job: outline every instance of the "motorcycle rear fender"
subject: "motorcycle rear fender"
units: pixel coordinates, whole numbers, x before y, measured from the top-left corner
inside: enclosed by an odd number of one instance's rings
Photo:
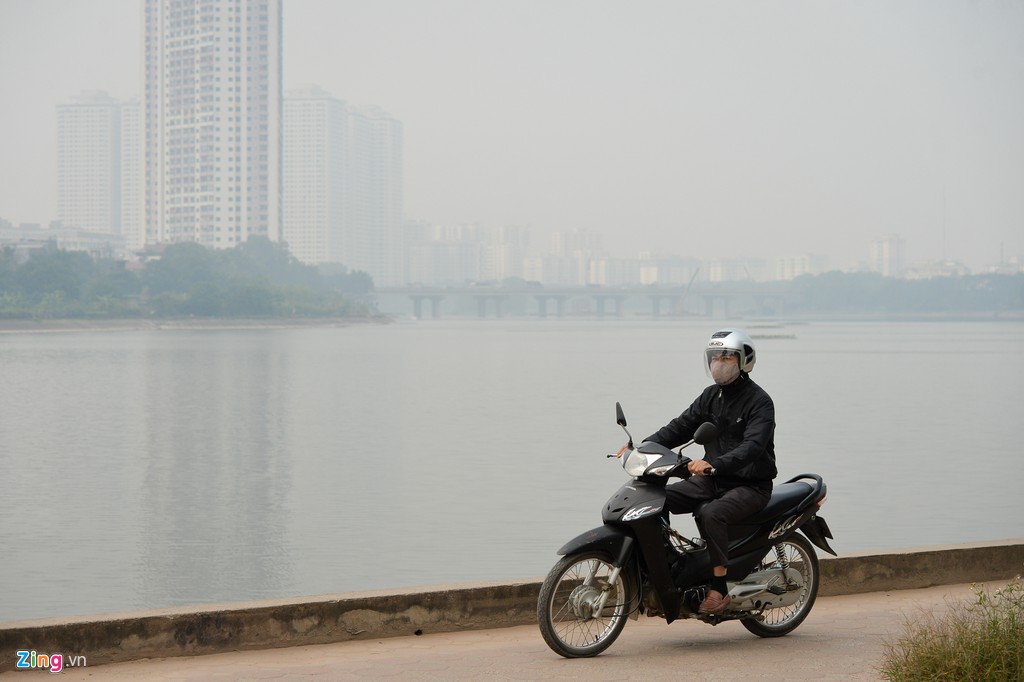
[[[836,557],[837,554],[829,545],[826,538],[833,538],[830,530],[824,518],[816,515],[813,515],[799,527],[803,534],[816,546]]]
[[[739,557],[748,556],[759,559],[775,544],[788,538],[800,531],[816,546],[830,554],[837,555],[835,551],[829,546],[825,538],[832,538],[831,533],[823,518],[817,516],[814,509],[807,509],[802,513],[788,520],[781,516],[777,521],[757,527],[747,526],[730,526],[730,572],[734,567],[738,574],[744,574],[753,568],[742,568],[738,562]],[[769,534],[769,530],[785,520],[784,531],[774,537]]]
[[[595,550],[604,551],[611,555],[616,566],[624,566],[633,548],[635,542],[633,537],[627,530],[611,525],[604,525],[586,532],[569,541],[558,550],[557,554],[561,556]]]

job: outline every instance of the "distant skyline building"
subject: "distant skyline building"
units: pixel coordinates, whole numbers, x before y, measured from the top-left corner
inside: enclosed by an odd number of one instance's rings
[[[284,207],[283,236],[295,258],[310,264],[341,263],[351,269],[367,272],[379,286],[399,284],[406,282],[406,265],[403,248],[403,149],[402,124],[376,107],[362,108],[352,107],[319,87],[311,85],[287,92],[284,108]]]
[[[107,234],[119,234],[121,226],[121,103],[102,91],[86,91],[65,103],[57,105],[57,190],[58,220],[65,227]]]
[[[873,270],[880,273],[884,276],[897,278],[902,276],[904,272],[904,259],[905,241],[896,234],[873,242],[870,249],[870,265]]]
[[[495,228],[473,224],[435,225],[423,222],[410,222],[405,227],[405,284],[436,286],[464,286],[470,284],[495,283],[511,277],[518,278],[523,277],[531,240],[530,228],[514,226]],[[536,268],[542,268],[538,257]]]
[[[347,143],[347,107],[343,102],[315,85],[287,92],[284,101],[283,146],[283,222],[282,237],[294,257],[306,264],[344,263],[345,199]]]
[[[567,230],[559,230],[551,232],[549,236],[549,250],[551,254],[559,257],[570,256],[574,254],[586,254],[590,256],[604,256],[604,236],[601,232],[588,228],[578,228]]]
[[[811,254],[798,254],[782,257],[775,260],[774,280],[791,280],[803,275],[817,275],[827,270],[827,257]]]
[[[351,152],[348,167],[348,197],[349,213],[346,232],[346,251],[349,255],[350,268],[369,272],[377,284],[395,285],[404,283],[404,255],[402,247],[403,208],[403,124],[376,106],[350,110],[348,137]]]
[[[142,111],[141,103],[136,99],[121,103],[121,146],[120,155],[121,205],[120,212],[121,234],[124,239],[124,247],[131,252],[137,251],[145,247],[145,198],[143,194],[143,170],[145,162],[145,151],[143,147]]]
[[[231,248],[255,235],[277,240],[281,237],[281,168],[282,0],[145,0],[143,128],[145,133],[145,214],[147,243],[197,242],[212,248]]]

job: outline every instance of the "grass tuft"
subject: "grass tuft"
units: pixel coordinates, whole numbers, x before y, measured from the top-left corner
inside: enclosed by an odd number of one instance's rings
[[[948,681],[1006,682],[1024,681],[1024,585],[1019,575],[1004,587],[993,592],[979,585],[971,585],[976,601],[951,604],[942,618],[928,613],[906,620],[904,635],[894,642],[888,642],[880,672],[884,678],[893,682]]]

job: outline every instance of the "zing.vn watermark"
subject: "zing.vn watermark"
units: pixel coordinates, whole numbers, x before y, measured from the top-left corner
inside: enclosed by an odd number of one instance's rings
[[[33,650],[20,650],[16,652],[17,658],[16,669],[47,669],[53,673],[59,673],[66,667],[83,667],[87,665],[86,657],[81,655],[67,656],[58,653],[54,654],[40,654]]]

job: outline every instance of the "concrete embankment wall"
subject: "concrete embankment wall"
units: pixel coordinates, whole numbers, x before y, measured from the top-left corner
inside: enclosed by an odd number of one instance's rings
[[[330,595],[302,600],[281,600],[106,615],[96,617],[0,623],[0,671],[13,670],[16,650],[86,656],[89,666],[133,659],[193,655],[234,650],[257,649],[520,625],[536,622],[536,602],[541,580],[481,583],[401,591],[383,591]],[[822,558],[820,596],[826,596],[974,582],[1005,581],[1024,572],[1024,539],[1001,542],[922,548]]]

